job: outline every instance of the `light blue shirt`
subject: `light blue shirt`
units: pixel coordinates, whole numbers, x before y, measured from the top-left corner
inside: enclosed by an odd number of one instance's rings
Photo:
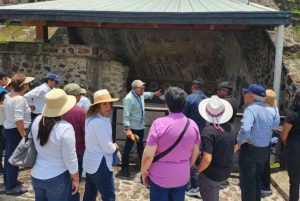
[[[272,137],[272,128],[279,125],[279,118],[278,109],[271,108],[263,106],[262,102],[254,102],[247,107],[244,111],[243,117],[241,121],[241,127],[237,137],[238,143],[242,144],[246,142],[247,140],[251,142],[254,146],[259,147],[267,147],[269,144]]]
[[[80,107],[86,110],[87,112],[91,104],[90,100],[86,97],[82,95],[81,96],[80,101],[75,105],[79,107]]]
[[[123,100],[123,124],[125,127],[130,126],[131,129],[140,130],[144,129],[144,120],[145,112],[144,99],[148,99],[153,97],[153,92],[144,92],[142,96],[136,96],[136,95],[132,89],[126,96]]]

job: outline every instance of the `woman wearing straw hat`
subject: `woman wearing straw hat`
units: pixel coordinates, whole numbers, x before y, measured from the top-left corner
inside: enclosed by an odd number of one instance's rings
[[[211,124],[204,128],[201,134],[203,154],[201,161],[197,169],[196,173],[199,174],[198,179],[202,201],[219,201],[219,185],[229,177],[231,172],[232,162],[234,153],[238,148],[235,132],[235,130],[232,124],[228,122],[231,118],[233,114],[233,110],[231,104],[227,101],[219,98],[219,97],[215,95],[210,98],[203,100],[199,105],[199,111],[201,116],[207,121],[211,123]]]
[[[77,158],[75,144],[75,133],[71,124],[63,120],[61,116],[71,109],[75,105],[76,101],[74,96],[69,96],[61,89],[53,89],[45,95],[45,105],[42,111],[42,115],[37,116],[32,125],[32,133],[35,146],[38,153],[37,156],[36,162],[31,172],[32,185],[35,193],[35,200],[64,201],[68,199],[69,190],[72,182],[73,191],[72,194],[74,194],[78,191],[79,185],[79,179]]]
[[[119,149],[118,145],[112,142],[112,132],[110,118],[107,117],[111,111],[112,107],[112,102],[119,100],[119,98],[112,98],[109,93],[105,88],[94,93],[94,103],[90,107],[87,112],[86,128],[85,133],[85,143],[86,149],[83,158],[83,167],[86,172],[86,180],[85,191],[83,199],[85,201],[92,201],[96,200],[97,192],[98,190],[100,193],[103,201],[115,201],[115,195],[114,180],[112,170],[113,153]]]
[[[14,91],[9,93],[4,100],[3,104],[6,118],[3,124],[3,134],[6,140],[6,150],[4,162],[5,169],[4,176],[4,182],[5,186],[6,194],[13,195],[18,195],[27,192],[26,188],[22,187],[21,182],[17,180],[18,177],[19,167],[11,165],[8,160],[18,145],[22,138],[26,134],[25,129],[30,125],[31,121],[30,114],[31,112],[26,100],[23,96],[29,88],[29,84],[28,83],[35,79],[32,77],[28,77],[24,74],[16,74],[12,77],[11,84],[14,90]]]

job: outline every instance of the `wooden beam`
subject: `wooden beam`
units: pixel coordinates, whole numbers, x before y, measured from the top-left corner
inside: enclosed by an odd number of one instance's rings
[[[90,22],[82,22],[60,21],[45,21],[27,20],[23,20],[21,21],[24,26],[40,26],[42,25],[50,27],[79,27],[102,28],[121,28],[144,29],[164,29],[187,30],[241,30],[251,30],[256,28],[259,26],[241,25],[216,25],[212,24],[208,25],[204,24],[148,24],[142,23],[144,24],[134,23],[112,23]],[[266,26],[262,26],[259,28],[264,28],[272,31],[276,28],[274,27]]]
[[[45,26],[45,21],[37,21],[36,24],[36,35],[35,42],[42,43],[47,43],[49,42],[48,35],[48,26]]]

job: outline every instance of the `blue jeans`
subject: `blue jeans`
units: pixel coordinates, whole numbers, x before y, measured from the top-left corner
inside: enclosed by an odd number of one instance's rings
[[[103,201],[115,201],[115,194],[114,179],[112,171],[109,170],[107,166],[105,157],[103,155],[100,165],[98,169],[94,174],[90,174],[86,172],[86,178],[85,191],[83,199],[83,201],[95,201],[96,199],[98,190],[100,194]]]
[[[185,195],[185,191],[187,187],[187,184],[186,184],[182,186],[171,188],[165,188],[161,187],[156,184],[150,179],[149,178],[150,186],[150,201],[184,201]]]
[[[198,157],[194,165],[190,167],[190,174],[191,188],[197,188],[198,186],[198,175],[196,173],[196,168],[200,163],[201,159],[202,158]]]
[[[241,146],[241,150],[239,152],[239,162],[240,184],[242,201],[261,201],[261,177],[264,167],[264,166],[268,159],[269,155],[269,147],[256,147],[249,144],[245,143]]]
[[[35,193],[35,201],[66,201],[68,198],[70,185],[71,183],[71,176],[69,172],[65,170],[65,172],[53,178],[44,180],[31,177],[32,183],[33,188]]]
[[[8,161],[11,156],[17,147],[22,138],[17,128],[9,129],[4,129],[3,127],[2,133],[3,131],[3,135],[6,140],[6,149],[4,161],[4,168],[5,166],[4,175],[4,182],[5,188],[6,190],[10,190],[14,188],[18,185],[18,178],[19,168],[20,167],[11,165]]]
[[[126,141],[125,146],[123,151],[122,160],[122,167],[128,167],[129,165],[129,155],[131,150],[132,150],[134,143],[134,141],[129,138],[126,137]],[[143,143],[144,135],[144,129],[140,130],[137,130],[131,129],[132,133],[138,135],[139,138],[139,142],[137,143],[137,147],[138,155],[141,163],[141,161],[144,149],[144,141]]]
[[[83,169],[82,165],[83,163],[83,154],[77,154],[78,164],[79,180],[81,181]],[[73,196],[72,193],[74,189],[72,189],[72,181],[71,184],[70,191],[68,199],[70,201],[79,201],[80,199],[80,193],[78,190]]]

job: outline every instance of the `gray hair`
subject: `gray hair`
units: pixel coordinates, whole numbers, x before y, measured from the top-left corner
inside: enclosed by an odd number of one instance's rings
[[[255,94],[253,94],[254,96],[254,100],[258,102],[263,102],[265,98],[266,97],[259,96]]]

